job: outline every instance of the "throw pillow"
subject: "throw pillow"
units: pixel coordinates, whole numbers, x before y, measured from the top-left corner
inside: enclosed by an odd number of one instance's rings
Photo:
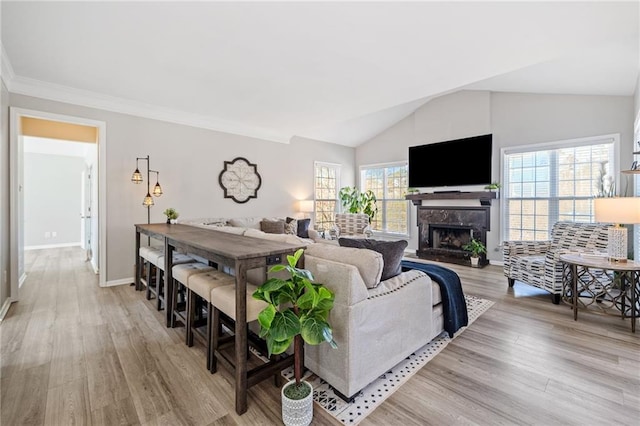
[[[286,220],[285,229],[285,233],[288,234],[297,235],[298,229],[298,220],[287,216]]]
[[[271,221],[273,220],[262,220],[260,223],[261,230],[266,233],[277,234],[285,234],[285,221],[283,220]]]
[[[308,232],[310,224],[311,218],[306,218],[308,219],[298,219],[297,221],[298,225],[297,232],[297,236],[301,238],[309,238],[309,234]]]
[[[404,251],[408,245],[407,240],[391,241],[384,241],[368,239],[339,238],[339,245],[346,247],[364,248],[376,251],[382,254],[384,263],[381,280],[384,281],[401,273],[401,261],[404,255]]]

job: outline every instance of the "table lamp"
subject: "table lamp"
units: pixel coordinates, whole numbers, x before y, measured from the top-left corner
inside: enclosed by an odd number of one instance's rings
[[[300,200],[299,203],[299,212],[304,213],[312,213],[314,210],[314,200]]]
[[[619,262],[627,262],[627,240],[628,230],[620,224],[636,224],[640,223],[640,197],[614,197],[612,198],[595,198],[594,202],[595,218],[596,222],[611,223],[615,225],[608,228],[608,254],[610,261]]]

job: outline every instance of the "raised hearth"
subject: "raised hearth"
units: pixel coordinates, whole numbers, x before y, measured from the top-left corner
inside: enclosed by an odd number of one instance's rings
[[[431,260],[466,265],[470,264],[468,252],[461,248],[473,238],[480,241],[486,246],[486,234],[490,229],[490,206],[419,206],[418,211],[419,245],[416,253],[418,257]],[[485,266],[489,263],[485,254],[482,254],[478,266]]]

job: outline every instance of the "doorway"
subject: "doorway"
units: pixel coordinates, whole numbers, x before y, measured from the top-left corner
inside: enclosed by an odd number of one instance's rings
[[[50,148],[61,140],[74,143],[93,143],[97,161],[86,161],[74,184],[78,189],[78,195],[82,200],[75,210],[76,230],[80,236],[76,237],[78,244],[84,247],[95,273],[99,275],[99,285],[104,286],[106,282],[106,188],[105,154],[106,150],[106,123],[89,119],[10,107],[10,206],[11,210],[10,223],[10,258],[11,302],[19,301],[19,288],[26,277],[24,265],[25,235],[25,138],[33,137],[49,141]],[[55,246],[54,235],[58,238],[59,231],[39,229],[37,235],[44,238],[48,237]],[[56,175],[52,173],[51,180],[55,181]],[[48,219],[43,216],[40,220],[44,222]],[[41,214],[47,213],[46,208]]]

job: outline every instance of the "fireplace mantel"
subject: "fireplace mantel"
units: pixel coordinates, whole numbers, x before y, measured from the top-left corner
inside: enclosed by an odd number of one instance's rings
[[[481,205],[486,206],[491,206],[491,200],[498,198],[497,192],[483,191],[477,191],[475,192],[450,192],[410,194],[406,195],[406,199],[411,201],[415,206],[420,206],[423,200],[445,200],[458,199],[456,200],[465,199],[475,199],[479,200]]]

